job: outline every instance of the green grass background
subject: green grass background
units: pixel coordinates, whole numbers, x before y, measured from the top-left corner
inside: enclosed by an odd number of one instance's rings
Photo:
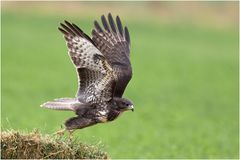
[[[130,31],[132,43],[131,48],[131,58],[133,69],[133,77],[125,93],[125,97],[130,98],[135,104],[135,113],[127,112],[114,122],[105,124],[100,124],[86,129],[80,130],[74,134],[84,142],[104,144],[106,150],[112,158],[238,158],[238,37],[237,30],[232,28],[216,29],[212,27],[200,26],[185,22],[181,23],[162,23],[158,21],[139,21],[122,17],[123,24],[127,23]],[[32,14],[5,9],[2,13],[1,59],[2,67],[2,96],[1,125],[3,130],[11,128],[18,130],[31,130],[36,127],[45,133],[52,133],[59,129],[64,120],[75,115],[70,112],[59,112],[40,108],[39,105],[48,100],[60,97],[73,97],[77,89],[77,78],[75,70],[68,57],[64,39],[57,29],[58,24],[65,19],[75,22],[89,34],[93,25],[93,18],[87,15],[80,18],[76,15],[52,15],[30,12]]]

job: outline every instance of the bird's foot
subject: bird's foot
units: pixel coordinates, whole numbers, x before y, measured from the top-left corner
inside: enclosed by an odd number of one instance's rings
[[[61,137],[63,136],[65,131],[66,131],[66,129],[62,129],[54,133],[54,135],[57,135]]]

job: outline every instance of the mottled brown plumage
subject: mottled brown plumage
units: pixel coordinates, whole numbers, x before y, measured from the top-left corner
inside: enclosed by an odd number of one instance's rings
[[[79,88],[77,92],[76,98],[62,98],[52,101],[44,103],[42,107],[59,110],[69,110],[74,111],[77,116],[69,119],[64,123],[67,130],[72,130],[84,128],[98,123],[102,123],[115,120],[121,113],[127,110],[133,110],[133,105],[131,101],[122,97],[125,89],[132,76],[132,70],[129,57],[130,49],[130,38],[127,26],[123,29],[121,21],[117,15],[116,20],[116,25],[111,14],[109,12],[107,21],[104,15],[101,18],[104,30],[97,21],[93,21],[95,27],[92,32],[92,39],[87,35],[76,25],[65,20],[65,24],[61,23],[59,29],[63,34],[67,44],[69,55],[77,71],[79,79]]]
[[[106,19],[104,15],[100,16],[104,27],[104,31],[96,20],[95,23],[94,21],[95,27],[92,31],[92,39],[97,48],[101,51],[108,61],[112,67],[114,71],[114,72],[117,76],[117,82],[114,94],[114,96],[118,97],[122,97],[123,94],[126,87],[132,76],[132,70],[129,57],[130,51],[130,40],[129,33],[127,28],[126,26],[123,32],[123,29],[122,24],[120,19],[118,15],[116,19],[117,24],[117,28],[111,14],[108,14],[108,18],[110,25],[110,27],[108,24]]]

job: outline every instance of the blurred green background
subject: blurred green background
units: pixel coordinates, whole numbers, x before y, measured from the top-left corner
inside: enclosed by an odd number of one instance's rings
[[[129,27],[131,38],[131,58],[133,69],[133,77],[124,95],[132,100],[135,106],[135,113],[127,112],[114,122],[105,124],[101,124],[78,131],[74,134],[82,141],[88,143],[101,143],[112,158],[238,158],[238,97],[238,2],[2,2],[2,8],[1,42],[2,50],[1,60],[2,66],[2,89],[1,126],[2,130],[10,129],[23,130],[30,130],[37,128],[44,133],[50,134],[58,130],[65,120],[75,114],[68,112],[61,112],[39,108],[39,105],[46,101],[61,97],[74,97],[77,90],[77,75],[67,53],[66,45],[61,33],[57,29],[59,23],[66,19],[79,25],[87,34],[91,33],[94,19],[100,20],[101,15],[110,12],[115,16],[120,15],[122,22]]]

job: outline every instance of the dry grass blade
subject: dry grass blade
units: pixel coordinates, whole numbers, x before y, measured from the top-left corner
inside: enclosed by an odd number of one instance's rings
[[[1,132],[1,159],[108,159],[107,154],[99,149],[98,147],[90,145],[84,144],[75,140],[76,141],[71,141],[64,139],[59,139],[52,137],[48,135],[41,135],[38,131],[34,131],[31,133],[25,134],[27,133],[22,133],[15,131],[9,131],[5,132]]]

